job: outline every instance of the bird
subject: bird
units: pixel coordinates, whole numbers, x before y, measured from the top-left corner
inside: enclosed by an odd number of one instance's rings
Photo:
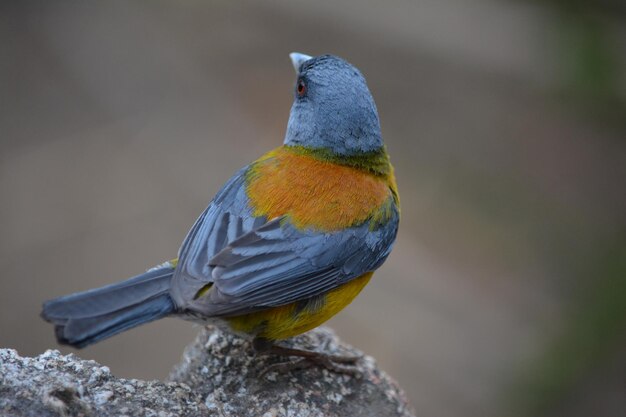
[[[217,323],[249,338],[255,352],[294,357],[336,370],[353,363],[356,359],[283,346],[280,342],[317,327],[346,307],[359,294],[391,252],[398,230],[400,215],[399,195],[393,168],[382,137],[377,107],[363,75],[355,66],[334,55],[311,56],[292,52],[290,58],[296,73],[292,103],[283,144],[241,169],[225,183],[193,225],[180,247],[177,257],[124,281],[46,301],[40,316],[54,325],[57,341],[61,344],[82,348],[145,323],[170,316],[203,323]]]

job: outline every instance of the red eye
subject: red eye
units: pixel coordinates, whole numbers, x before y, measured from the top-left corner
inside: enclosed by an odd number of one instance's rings
[[[299,79],[297,83],[297,93],[299,97],[303,97],[306,93],[307,89],[305,82],[301,79]]]

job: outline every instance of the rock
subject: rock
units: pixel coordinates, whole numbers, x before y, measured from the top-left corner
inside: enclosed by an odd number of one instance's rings
[[[14,349],[0,349],[0,416],[31,416],[35,417],[62,416],[156,416],[160,417],[185,415],[194,416],[206,416],[210,415],[203,403],[203,399],[183,383],[132,380],[115,378],[106,366],[101,365],[94,361],[85,361],[72,354],[64,356],[58,350],[49,350],[35,358],[20,357]]]
[[[335,373],[318,367],[292,371],[286,374],[271,372],[261,376],[269,365],[286,359],[274,356],[254,355],[249,342],[230,333],[211,327],[201,332],[193,343],[185,350],[182,361],[171,373],[170,380],[184,382],[197,394],[202,396],[208,409],[220,416],[295,416],[299,417],[338,416],[400,416],[407,417],[412,415],[404,394],[394,381],[377,368],[373,358],[364,355],[357,365],[358,377]],[[318,350],[337,355],[362,355],[362,353],[347,345],[340,342],[331,330],[322,327],[282,343],[283,345],[303,349]]]
[[[412,417],[410,407],[402,391],[393,380],[377,368],[373,358],[364,355],[357,365],[358,376],[339,374],[317,367],[281,373],[269,372],[262,376],[263,371],[271,364],[281,362],[283,358],[253,354],[249,341],[215,327],[206,327],[185,351],[181,363],[176,366],[166,382],[115,378],[108,368],[93,361],[85,361],[72,354],[64,356],[55,350],[49,350],[36,358],[21,357],[12,349],[0,349],[0,416],[145,416],[166,417],[173,416],[268,417],[291,416],[297,417],[382,416]],[[358,351],[340,342],[329,329],[320,328],[283,343],[288,346],[305,349],[319,349],[332,354],[362,355]]]

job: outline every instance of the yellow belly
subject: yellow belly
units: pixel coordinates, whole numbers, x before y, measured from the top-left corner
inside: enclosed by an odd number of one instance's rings
[[[369,281],[374,272],[369,272],[344,284],[320,297],[314,304],[303,308],[297,302],[227,319],[231,327],[235,330],[271,340],[277,340],[289,338],[315,328],[328,320],[348,305],[360,292]]]

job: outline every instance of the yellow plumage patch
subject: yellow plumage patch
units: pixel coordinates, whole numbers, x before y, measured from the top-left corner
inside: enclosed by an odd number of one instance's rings
[[[377,217],[385,216],[385,204],[390,198],[395,200],[395,182],[392,171],[389,175],[381,176],[368,171],[319,159],[312,156],[291,150],[287,147],[281,147],[267,154],[252,165],[247,177],[247,194],[255,216],[265,216],[269,219],[288,215],[289,221],[299,229],[313,228],[322,231],[335,231],[365,222],[369,219],[383,220]]]
[[[383,224],[393,215],[393,206],[399,203],[393,170],[383,149],[381,154],[341,161],[336,156],[311,152],[302,148],[281,147],[268,153],[253,164],[247,174],[247,194],[254,216],[264,216],[270,219],[286,216],[287,220],[299,229],[311,228],[325,232],[337,231],[368,222],[373,228]],[[360,292],[372,277],[373,272],[369,272],[311,300],[300,301],[226,319],[234,330],[273,340],[289,338],[319,326],[347,306]]]
[[[357,296],[372,277],[373,272],[369,272],[323,295],[318,309],[298,309],[298,302],[293,303],[227,319],[230,325],[234,330],[251,334],[271,340],[282,340],[303,333],[320,325],[328,320],[348,305]]]

